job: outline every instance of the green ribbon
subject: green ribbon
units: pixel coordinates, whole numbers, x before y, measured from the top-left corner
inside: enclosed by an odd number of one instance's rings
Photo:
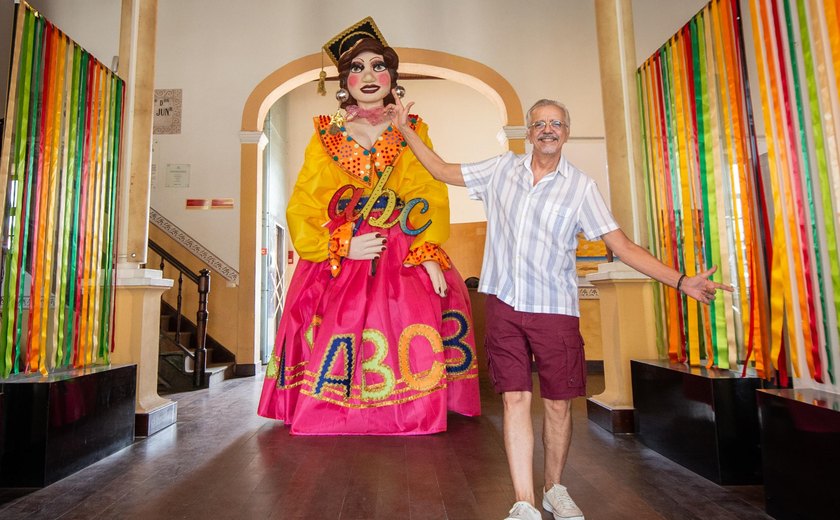
[[[823,267],[820,252],[820,240],[816,214],[814,188],[811,176],[811,156],[808,140],[807,130],[810,126],[805,120],[804,105],[801,94],[801,87],[796,46],[798,40],[803,46],[807,45],[809,50],[808,54],[810,58],[810,42],[806,25],[804,37],[797,38],[792,18],[789,0],[784,0],[784,10],[788,44],[788,50],[794,87],[793,92],[796,102],[796,109],[801,149],[801,155],[803,162],[802,174],[805,182],[805,191],[807,195],[814,262],[817,278],[820,304],[823,318],[822,323],[824,334],[824,348],[827,357],[826,361],[831,382],[834,382],[829,336],[827,318],[827,308],[824,287]],[[818,343],[820,338],[814,337],[813,342]],[[801,27],[805,20],[800,20]],[[810,254],[811,250],[803,253]]]
[[[68,306],[72,303],[74,277],[68,276],[71,263],[71,253],[74,247],[72,231],[74,218],[74,192],[79,161],[77,144],[80,138],[80,128],[79,121],[82,116],[82,105],[80,98],[84,73],[81,65],[83,51],[74,43],[72,54],[73,58],[72,79],[71,91],[68,97],[69,103],[69,110],[67,120],[69,126],[68,139],[66,144],[68,157],[65,175],[62,229],[62,245],[60,255],[62,260],[61,269],[61,278],[64,282],[64,287],[59,297],[59,301],[57,305],[58,317],[56,329],[56,346],[57,366],[68,366],[72,363],[71,346],[68,342],[68,316],[72,316],[72,306],[68,315]]]
[[[12,191],[7,199],[11,202],[12,227],[8,239],[10,249],[6,257],[3,318],[2,326],[5,348],[3,368],[3,377],[8,377],[11,372],[17,373],[19,357],[18,346],[15,341],[15,325],[21,315],[17,310],[17,290],[19,266],[20,241],[16,239],[20,233],[22,218],[22,181],[25,174],[26,138],[28,131],[31,94],[31,76],[34,39],[34,18],[30,10],[26,9],[24,13],[23,33],[21,39],[18,73],[16,120],[12,123],[16,126],[13,154],[14,158],[11,165]]]
[[[87,82],[89,63],[89,53],[81,51],[80,61],[79,88],[77,93],[79,108],[76,120],[78,131],[74,146],[76,159],[73,171],[72,210],[70,217],[70,246],[67,275],[68,285],[68,296],[67,317],[65,325],[66,338],[64,347],[68,359],[72,355],[75,337],[75,309],[80,304],[77,300],[78,296],[76,288],[79,247],[82,238],[79,232],[81,186],[86,130],[85,125],[87,92],[88,88]]]
[[[11,278],[17,282],[17,314],[14,335],[16,353],[14,372],[18,372],[20,359],[22,355],[22,324],[24,285],[24,276],[27,265],[29,228],[28,223],[29,215],[33,197],[32,188],[35,175],[36,135],[41,114],[36,105],[39,105],[39,95],[43,73],[42,63],[43,53],[43,35],[45,24],[44,20],[39,17],[34,20],[33,58],[31,69],[32,79],[30,92],[32,107],[29,116],[28,143],[29,147],[24,175],[23,206],[21,218],[22,235],[20,241],[20,259],[18,263],[19,275]]]
[[[816,177],[819,182],[822,208],[822,220],[825,230],[825,249],[830,269],[831,286],[835,295],[840,293],[840,265],[838,261],[837,240],[833,206],[830,187],[823,127],[824,123],[822,118],[817,90],[816,74],[812,52],[810,31],[807,23],[808,17],[804,0],[797,0],[797,7],[800,37],[802,48],[802,61],[805,72],[811,119],[810,127],[814,146],[814,159],[816,163]],[[819,275],[820,296],[823,309],[823,324],[826,341],[825,347],[827,370],[831,383],[835,382],[833,366],[833,356],[830,348],[828,311],[828,303],[824,294],[826,286],[820,268]],[[817,221],[813,221],[814,234],[818,237]],[[840,315],[835,307],[838,327],[840,327]],[[816,257],[818,265],[822,265],[822,258]]]
[[[123,92],[123,81],[115,77],[112,80],[112,92],[111,115],[109,127],[108,168],[108,183],[106,215],[106,227],[104,234],[106,247],[102,257],[102,267],[105,273],[104,284],[104,295],[100,321],[100,356],[106,363],[110,360],[111,329],[114,312],[114,295],[112,289],[115,264],[113,245],[115,241],[115,226],[117,191],[117,181],[119,169],[119,154]]]

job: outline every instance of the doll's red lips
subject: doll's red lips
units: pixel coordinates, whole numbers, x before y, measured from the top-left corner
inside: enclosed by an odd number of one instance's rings
[[[380,88],[379,86],[373,85],[369,85],[361,88],[360,90],[365,93],[372,93],[377,92]]]

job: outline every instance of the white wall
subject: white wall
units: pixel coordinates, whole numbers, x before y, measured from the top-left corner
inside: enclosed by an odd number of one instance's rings
[[[119,54],[119,35],[121,11],[121,0],[26,0],[29,4],[107,67],[111,68],[113,58]]]
[[[635,48],[637,61],[637,65],[641,65],[649,57],[696,14],[708,4],[708,0],[685,0],[673,1],[651,0],[631,0],[633,13],[636,44]]]

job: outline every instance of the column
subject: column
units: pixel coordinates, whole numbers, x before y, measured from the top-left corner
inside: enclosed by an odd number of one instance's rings
[[[655,324],[652,313],[653,299],[652,280],[619,262],[600,264],[598,272],[587,275],[586,279],[598,288],[600,296],[601,332],[604,363],[605,391],[586,400],[589,419],[612,433],[633,433],[637,430],[633,403],[630,366],[630,359],[656,359],[657,353],[655,338]]]
[[[248,376],[255,375],[261,367],[259,344],[261,320],[265,318],[260,314],[261,294],[258,275],[261,271],[261,261],[262,231],[261,227],[263,176],[263,151],[269,140],[262,131],[240,131],[241,162],[240,199],[240,263],[238,328],[237,337],[236,356],[237,364],[235,369],[237,376]],[[252,177],[245,172],[256,172]]]
[[[115,321],[114,350],[111,359],[114,364],[133,363],[137,365],[137,377],[135,435],[142,436],[149,436],[174,423],[177,416],[177,402],[160,397],[157,392],[160,328],[160,309],[162,293],[172,287],[173,280],[161,278],[161,271],[132,268],[117,270],[116,290],[115,294],[117,311]]]
[[[124,147],[121,159],[122,172],[120,202],[118,261],[139,264],[145,263],[147,252],[150,194],[151,151],[153,119],[157,0],[123,0],[122,4],[119,66],[117,72],[126,82],[125,131]]]
[[[618,223],[631,240],[646,248],[648,236],[641,155],[637,91],[635,79],[636,63],[631,0],[595,0],[595,8],[602,95],[610,188],[610,207]],[[598,288],[600,295],[602,337],[604,357],[605,392],[588,400],[587,405],[590,419],[613,433],[632,433],[635,429],[630,372],[630,358],[656,358],[651,280],[620,262],[600,266],[598,273],[585,277]]]
[[[172,280],[161,279],[161,271],[139,268],[147,259],[150,191],[156,37],[156,23],[158,0],[122,0],[118,73],[126,82],[125,131],[121,161],[121,183],[119,224],[117,249],[118,261],[116,283],[116,298],[115,347],[112,359],[114,363],[135,363],[137,367],[136,435],[151,435],[175,422],[177,413],[176,403],[157,394],[160,323],[160,295],[172,286]]]
[[[596,0],[595,5],[601,84],[609,174],[611,211],[621,227],[631,240],[646,248],[648,238],[642,164],[638,101],[635,77],[636,69],[635,45],[632,18],[631,0]]]

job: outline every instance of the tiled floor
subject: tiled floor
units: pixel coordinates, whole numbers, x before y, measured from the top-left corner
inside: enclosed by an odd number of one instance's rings
[[[501,409],[499,397],[483,386],[484,415],[476,419],[450,415],[448,433],[417,437],[291,437],[283,425],[255,415],[261,384],[260,377],[229,380],[211,389],[169,396],[179,401],[178,423],[42,490],[0,490],[0,519],[65,519],[395,519],[503,519],[513,500],[501,437]],[[632,437],[615,437],[586,420],[584,400],[575,401],[575,432],[564,480],[588,520],[639,519],[765,519],[761,486],[721,487],[652,452]],[[604,385],[600,376],[589,379],[590,391],[597,394]],[[539,463],[534,466],[539,487],[542,469]],[[541,410],[535,405],[535,422],[541,421]],[[538,456],[542,448],[537,438]]]

